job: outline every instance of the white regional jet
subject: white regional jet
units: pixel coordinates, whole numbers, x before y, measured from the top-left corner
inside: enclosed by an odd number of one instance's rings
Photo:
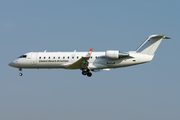
[[[74,69],[78,69],[82,70],[82,74],[87,76],[91,78],[92,74],[90,71],[109,70],[111,69],[109,68],[117,68],[130,66],[144,63],[149,62],[153,59],[154,55],[155,52],[159,45],[163,39],[171,39],[168,37],[163,36],[165,35],[152,35],[148,37],[148,38],[139,48],[138,47],[136,51],[122,52],[121,52],[117,50],[108,50],[105,52],[92,52],[92,48],[88,53],[84,52],[75,52],[77,51],[71,52],[45,52],[47,51],[41,52],[33,52],[27,53],[21,56],[8,65],[17,68],[19,68],[20,73],[19,74],[20,76],[24,75],[21,73],[22,69],[51,69],[55,68]]]

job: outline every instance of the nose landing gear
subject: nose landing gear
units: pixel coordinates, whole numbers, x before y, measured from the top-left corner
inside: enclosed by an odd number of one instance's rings
[[[19,68],[20,74],[19,72],[19,76],[20,76],[24,75],[22,73],[22,68]]]
[[[88,75],[86,76],[90,77],[92,76],[92,74],[89,69],[85,70],[82,70],[82,74],[84,75]]]
[[[19,76],[22,76],[24,74],[20,73],[19,72]]]

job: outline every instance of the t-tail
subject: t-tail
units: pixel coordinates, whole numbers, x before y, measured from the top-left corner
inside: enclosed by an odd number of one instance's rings
[[[145,41],[136,51],[138,53],[146,54],[150,55],[154,55],[155,52],[163,39],[171,39],[168,37],[163,36],[165,35],[150,35],[152,36],[148,36],[150,37],[146,40]]]

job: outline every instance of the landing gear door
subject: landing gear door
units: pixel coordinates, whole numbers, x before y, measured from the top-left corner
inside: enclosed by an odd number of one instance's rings
[[[31,56],[31,63],[32,65],[36,65],[37,63],[37,53],[32,53]]]

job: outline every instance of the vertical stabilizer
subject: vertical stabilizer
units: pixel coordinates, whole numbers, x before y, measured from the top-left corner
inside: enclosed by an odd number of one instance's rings
[[[171,39],[167,37],[166,37],[163,35],[153,35],[149,36],[149,37],[136,51],[136,52],[144,54],[153,55],[154,55],[155,52],[158,47],[163,39]]]

